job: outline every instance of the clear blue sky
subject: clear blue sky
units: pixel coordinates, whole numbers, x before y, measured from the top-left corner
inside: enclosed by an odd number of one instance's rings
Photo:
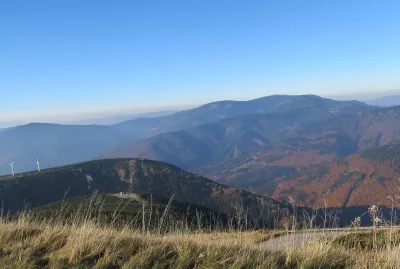
[[[70,0],[0,1],[0,122],[24,118],[30,120],[69,117],[134,110],[152,110],[224,99],[245,99],[279,93],[286,94],[312,93],[327,96],[382,92],[400,90],[400,1],[336,0],[328,1],[286,0],[266,1],[203,0],[199,1],[135,1]]]

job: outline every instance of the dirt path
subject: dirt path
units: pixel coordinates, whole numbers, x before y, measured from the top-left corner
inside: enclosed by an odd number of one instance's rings
[[[112,194],[112,196],[119,197],[117,198],[136,200],[136,201],[141,203],[141,200],[137,194],[131,193],[126,193],[122,194],[118,193],[119,194]]]
[[[335,237],[341,235],[350,233],[352,231],[315,231],[311,232],[298,233],[285,235],[274,238],[272,238],[267,241],[260,244],[260,247],[269,250],[278,250],[283,248],[292,247],[296,247],[304,245],[311,241],[323,238],[330,237]]]
[[[311,230],[302,231],[295,233],[285,234],[281,236],[270,239],[260,244],[259,247],[269,250],[276,250],[288,247],[297,247],[306,244],[311,241],[323,238],[330,237],[334,238],[341,235],[345,235],[354,232],[356,232],[355,229],[343,228],[339,228],[335,229]],[[400,226],[395,226],[391,227],[382,227],[378,230],[385,230],[392,229],[396,230],[400,229]],[[358,231],[368,231],[374,229],[371,227],[361,227]]]

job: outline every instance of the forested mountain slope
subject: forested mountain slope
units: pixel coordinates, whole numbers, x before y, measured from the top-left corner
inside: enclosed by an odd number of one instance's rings
[[[272,224],[280,219],[285,212],[285,205],[266,197],[256,195],[249,192],[220,184],[206,178],[186,172],[172,165],[140,159],[110,159],[82,163],[74,165],[23,174],[19,174],[14,177],[10,176],[0,178],[0,197],[5,211],[16,211],[28,205],[35,207],[58,201],[65,198],[89,195],[96,191],[103,193],[133,192],[142,195],[153,195],[159,199],[163,199],[167,201],[172,198],[179,203],[197,205],[207,208],[211,211],[233,216],[239,212],[247,215],[249,220],[254,224],[259,220]]]

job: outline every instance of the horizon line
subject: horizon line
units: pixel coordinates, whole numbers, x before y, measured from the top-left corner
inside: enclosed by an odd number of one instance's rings
[[[358,94],[354,93],[352,94],[330,95],[332,94],[324,95],[319,95],[310,93],[300,94],[274,94],[256,97],[231,100],[227,99],[210,101],[198,104],[184,104],[168,106],[154,107],[144,107],[128,108],[117,110],[90,110],[74,112],[72,111],[58,111],[55,116],[54,112],[42,113],[42,114],[30,119],[24,119],[24,115],[12,120],[0,120],[0,129],[4,129],[26,124],[33,123],[68,124],[73,125],[80,121],[92,121],[121,116],[136,116],[140,117],[140,115],[153,113],[172,112],[176,112],[191,109],[212,103],[227,101],[249,101],[261,98],[280,95],[285,96],[303,96],[310,95],[337,100],[355,100],[364,102],[391,96],[400,95],[400,91],[389,91],[385,93],[379,92]],[[32,111],[24,111],[23,114],[32,114]],[[53,114],[52,117],[48,114]],[[53,117],[60,117],[56,119]]]

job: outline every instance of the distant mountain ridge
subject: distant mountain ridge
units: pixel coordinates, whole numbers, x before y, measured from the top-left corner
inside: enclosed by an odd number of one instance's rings
[[[137,140],[156,135],[193,127],[203,124],[211,124],[228,118],[257,113],[283,113],[294,109],[322,105],[327,107],[344,109],[354,107],[367,107],[363,103],[356,101],[337,101],[310,95],[298,96],[275,95],[248,101],[224,101],[207,104],[194,109],[182,111],[171,115],[153,118],[140,118],[109,126],[89,125],[91,126],[79,125],[39,124],[30,124],[14,127],[0,132],[0,174],[10,173],[9,163],[14,162],[16,171],[22,172],[36,169],[36,157],[40,160],[42,167],[55,167],[97,158],[104,153],[123,146]],[[330,113],[335,114],[334,109]]]
[[[143,137],[148,137],[163,133],[184,129],[200,125],[216,122],[223,119],[243,115],[258,113],[266,113],[283,112],[302,107],[324,105],[331,107],[350,106],[350,105],[363,106],[367,105],[358,101],[339,101],[323,98],[313,95],[299,95],[295,96],[285,95],[273,95],[246,101],[222,101],[210,103],[193,109],[183,111],[167,116],[155,118],[151,120],[140,119],[136,119],[119,124],[117,128],[124,130],[128,130],[141,127],[142,129],[140,135]]]
[[[175,113],[179,111],[160,111],[158,112],[134,113],[128,114],[115,115],[111,116],[94,118],[90,119],[80,120],[70,122],[67,124],[74,125],[108,125],[117,124],[126,121],[138,118],[151,118],[170,115]]]
[[[365,103],[369,104],[370,105],[374,105],[383,107],[396,106],[400,105],[400,95],[393,95],[389,96],[385,96],[375,99],[365,101]]]
[[[281,112],[252,114],[228,118],[217,122],[185,129],[180,131],[167,133],[134,142],[129,145],[104,154],[104,157],[140,157],[169,162],[189,170],[202,171],[201,167],[212,165],[254,153],[277,143],[283,143],[296,145],[316,143],[315,139],[310,139],[310,134],[321,132],[325,125],[335,123],[329,128],[343,128],[340,132],[325,134],[318,143],[327,149],[335,151],[338,156],[350,154],[357,150],[356,137],[345,134],[345,130],[352,121],[357,122],[359,117],[358,113],[364,113],[368,115],[377,109],[366,106],[352,105],[346,106],[328,102],[328,104],[312,106],[301,106],[294,109]],[[337,140],[333,145],[328,140],[333,138]]]

